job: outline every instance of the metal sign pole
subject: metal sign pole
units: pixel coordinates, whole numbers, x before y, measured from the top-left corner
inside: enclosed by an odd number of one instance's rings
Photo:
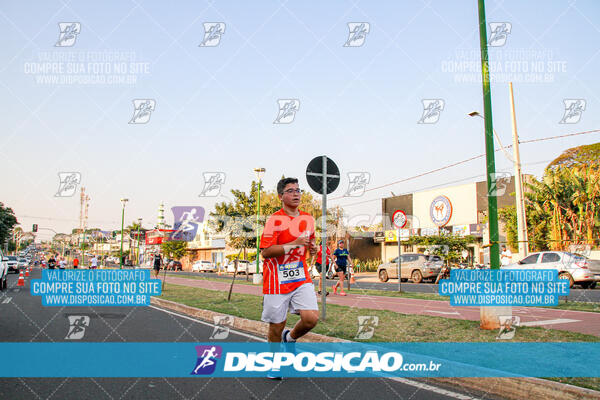
[[[322,307],[321,312],[321,320],[325,321],[326,317],[326,302],[327,286],[326,277],[327,273],[326,258],[326,251],[327,231],[326,227],[327,205],[327,158],[324,154],[322,158],[323,178],[322,183],[322,209],[321,230],[322,228],[321,237],[321,248],[322,252],[321,261],[321,280],[322,284],[321,293],[321,303]]]
[[[398,250],[398,261],[397,265],[398,273],[398,291],[401,292],[401,246],[400,229],[397,229]]]

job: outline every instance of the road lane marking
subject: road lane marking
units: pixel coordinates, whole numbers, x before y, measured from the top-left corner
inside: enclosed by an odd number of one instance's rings
[[[534,321],[526,322],[522,322],[518,325],[521,326],[532,326],[549,325],[566,323],[581,322],[580,320],[566,319],[553,319],[551,320]]]
[[[10,297],[6,297],[2,302],[2,304],[6,304],[10,302],[12,298]]]

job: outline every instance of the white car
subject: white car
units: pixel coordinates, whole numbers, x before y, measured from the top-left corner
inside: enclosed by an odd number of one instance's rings
[[[7,264],[8,259],[4,255],[1,249],[0,250],[0,290],[3,290],[7,288],[8,262]]]
[[[501,269],[554,269],[558,271],[558,278],[569,280],[569,286],[572,287],[575,283],[585,288],[593,288],[596,284],[596,280],[595,273],[590,268],[597,268],[593,261],[586,258],[580,255],[562,251],[546,251],[533,253],[518,262],[501,267]]]
[[[18,258],[18,268],[27,267],[29,263],[28,262],[26,258],[23,257],[21,258],[22,257]]]
[[[205,260],[197,260],[192,266],[192,272],[214,272],[216,271],[216,267],[212,262]]]
[[[238,269],[237,274],[246,274],[253,275],[256,271],[256,261],[251,262],[244,260],[238,260]],[[234,273],[235,269],[235,264],[232,260],[227,266],[227,273]],[[262,260],[259,263],[259,272],[262,273],[263,269]]]

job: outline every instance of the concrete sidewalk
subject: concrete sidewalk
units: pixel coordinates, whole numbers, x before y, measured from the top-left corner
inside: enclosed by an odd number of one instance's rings
[[[426,315],[465,320],[480,321],[480,307],[452,307],[447,301],[426,300],[379,296],[372,296],[356,294],[348,294],[346,297],[330,294],[326,303],[363,309],[387,310],[405,314]],[[512,307],[512,314],[520,317],[521,326],[534,326],[600,336],[600,313],[529,307]],[[182,278],[167,276],[166,283],[170,283],[187,286],[219,291],[228,291],[231,283],[196,279]],[[262,286],[248,285],[234,285],[233,292],[238,293],[262,296]]]

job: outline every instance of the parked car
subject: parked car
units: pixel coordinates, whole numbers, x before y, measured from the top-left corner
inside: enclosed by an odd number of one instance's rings
[[[237,274],[246,274],[253,275],[256,271],[256,261],[251,262],[246,260],[238,260],[238,267]],[[227,273],[234,273],[235,269],[235,264],[232,260],[227,266]],[[259,263],[259,272],[262,273],[263,269],[262,260]]]
[[[24,258],[19,258],[17,259],[18,265],[19,268],[26,267],[29,265],[29,264],[26,258],[22,257]]]
[[[436,255],[428,255],[416,253],[401,254],[401,281],[404,282],[410,279],[415,283],[420,283],[426,279],[433,282],[440,272],[443,264],[443,259]],[[398,273],[397,267],[398,263],[398,256],[392,260],[379,266],[377,271],[380,282],[386,282],[390,279],[398,279]]]
[[[192,266],[192,272],[216,272],[216,268],[215,264],[209,261],[205,260],[197,260]]]
[[[167,270],[180,271],[182,271],[182,264],[180,261],[174,260],[169,260],[167,261],[169,262],[165,263],[166,267]]]
[[[18,260],[16,256],[8,256],[5,258],[7,258],[6,262],[7,262],[9,272],[10,271],[15,271],[16,273],[20,273],[19,272]]]
[[[3,290],[7,288],[8,262],[7,264],[8,260],[7,258],[3,253],[1,249],[0,248],[0,290]]]
[[[572,287],[576,284],[584,288],[592,288],[596,286],[596,282],[600,279],[600,261],[590,260],[583,256],[568,252],[558,251],[546,251],[533,253],[518,262],[501,267],[501,269],[554,269],[558,271],[558,278],[569,280],[569,286]]]

